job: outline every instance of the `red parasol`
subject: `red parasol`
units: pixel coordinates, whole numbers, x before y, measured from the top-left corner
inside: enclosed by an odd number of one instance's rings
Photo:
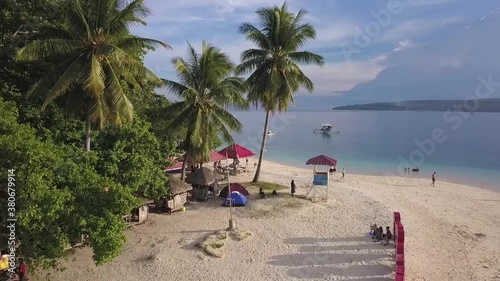
[[[332,166],[336,166],[337,164],[337,160],[325,155],[320,155],[310,159],[306,162],[306,165],[313,165]]]
[[[215,151],[211,151],[211,162],[215,162],[225,160],[226,158],[227,157],[223,154],[221,154]]]
[[[213,150],[211,152],[210,160],[206,162],[214,162],[221,161],[226,159],[226,156],[217,152]],[[187,162],[191,162],[189,158],[188,158]],[[184,156],[183,155],[181,159],[183,159]]]
[[[182,169],[182,164],[184,163],[180,161],[170,166],[165,168],[165,172],[173,171]]]
[[[245,158],[255,156],[255,153],[244,147],[237,144],[232,144],[218,152],[219,154],[226,155],[230,158],[232,159]]]

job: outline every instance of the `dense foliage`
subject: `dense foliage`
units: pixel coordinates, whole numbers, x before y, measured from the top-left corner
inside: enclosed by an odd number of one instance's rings
[[[90,152],[83,150],[86,110],[82,110],[79,99],[59,98],[42,109],[51,87],[40,87],[38,94],[29,94],[31,87],[52,72],[61,61],[57,58],[51,57],[28,63],[16,63],[16,53],[27,43],[40,46],[49,35],[67,28],[67,19],[62,12],[68,6],[57,0],[27,1],[22,3],[8,0],[2,3],[2,19],[0,59],[2,63],[0,74],[3,83],[0,87],[0,111],[2,115],[0,122],[0,181],[7,183],[7,169],[15,169],[16,197],[18,257],[23,257],[31,263],[43,266],[53,266],[69,245],[81,241],[82,234],[94,252],[94,260],[99,264],[110,260],[119,254],[124,243],[124,223],[121,217],[140,204],[139,197],[156,198],[165,194],[166,177],[163,172],[168,157],[172,155],[179,144],[179,135],[165,130],[170,117],[159,114],[170,104],[165,98],[154,93],[155,82],[148,73],[143,73],[136,70],[143,68],[141,58],[147,47],[134,38],[123,33],[120,38],[128,38],[128,47],[135,69],[130,68],[137,83],[123,83],[126,73],[120,75],[120,88],[131,104],[137,105],[134,112],[139,117],[120,128],[112,126],[95,132],[96,148]],[[2,239],[6,236],[7,202],[7,187],[3,183],[0,191],[0,251],[7,245]],[[72,4],[85,5],[90,13],[93,1],[79,1]],[[73,87],[69,93],[73,94],[78,87]],[[45,48],[37,50],[43,53]]]

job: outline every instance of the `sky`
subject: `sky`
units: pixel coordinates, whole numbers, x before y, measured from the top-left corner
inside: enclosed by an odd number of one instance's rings
[[[326,63],[323,67],[305,65],[303,69],[315,84],[313,95],[343,99],[343,103],[399,100],[403,99],[448,98],[465,96],[473,90],[467,89],[477,83],[477,76],[497,73],[500,82],[498,46],[500,42],[498,30],[500,26],[500,2],[496,0],[347,0],[290,0],[286,2],[293,13],[302,9],[309,11],[304,21],[315,25],[317,38],[306,43],[302,49],[323,55]],[[145,64],[160,77],[176,80],[171,58],[185,55],[188,41],[199,50],[203,40],[219,48],[230,56],[234,63],[239,63],[241,51],[253,47],[237,30],[240,23],[249,22],[258,26],[256,8],[281,5],[284,1],[266,0],[181,0],[177,1],[147,0],[144,2],[154,13],[146,19],[148,26],[135,26],[132,31],[140,36],[162,40],[172,46],[172,50],[161,49],[148,53],[145,59]],[[299,95],[310,95],[304,91],[299,91]],[[467,85],[456,82],[467,80]]]

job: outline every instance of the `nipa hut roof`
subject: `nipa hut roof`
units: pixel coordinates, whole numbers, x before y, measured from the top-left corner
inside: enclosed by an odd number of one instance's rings
[[[204,167],[201,168],[193,172],[186,177],[186,182],[195,185],[207,186],[212,184],[223,179],[223,177],[212,170],[208,168]]]
[[[188,184],[179,178],[174,176],[170,176],[167,182],[167,186],[169,189],[169,194],[174,195],[186,192],[192,190],[192,186]]]

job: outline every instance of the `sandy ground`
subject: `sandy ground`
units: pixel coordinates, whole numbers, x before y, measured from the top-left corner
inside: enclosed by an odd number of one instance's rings
[[[104,280],[109,281],[164,280],[228,280],[274,280],[393,280],[394,262],[394,245],[384,246],[372,241],[367,234],[371,224],[392,225],[392,211],[400,210],[406,233],[406,280],[428,280],[432,281],[455,280],[500,280],[500,193],[477,188],[437,181],[436,187],[430,187],[428,180],[404,177],[349,175],[343,180],[338,173],[330,180],[329,201],[313,203],[304,199],[291,198],[288,190],[282,191],[278,197],[256,200],[255,189],[246,207],[234,208],[234,216],[238,229],[252,231],[256,236],[246,241],[229,240],[227,255],[221,259],[208,257],[194,246],[207,234],[228,227],[229,209],[220,206],[220,199],[212,199],[207,203],[193,203],[187,206],[187,211],[169,215],[151,214],[148,222],[127,230],[127,243],[121,255],[111,262],[100,267],[93,266],[90,249],[79,249],[63,263],[64,271],[43,272],[43,276],[50,274],[50,280],[62,281],[73,280],[85,281]],[[265,161],[261,180],[288,186],[292,178],[296,181],[298,194],[304,194],[312,179],[312,170],[290,167]],[[238,182],[249,182],[253,174],[245,174],[232,179]],[[37,277],[30,280],[46,280],[45,277]]]

